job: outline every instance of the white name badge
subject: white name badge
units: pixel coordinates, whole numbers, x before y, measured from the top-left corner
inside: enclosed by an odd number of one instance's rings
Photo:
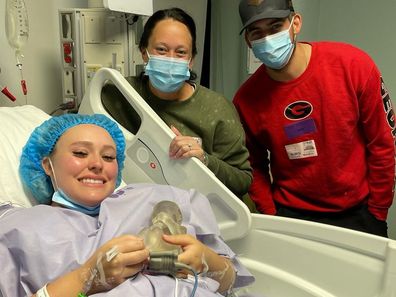
[[[318,156],[314,140],[309,140],[307,141],[301,142],[293,144],[287,145],[285,146],[289,159],[293,160],[294,159],[299,159],[313,157]]]

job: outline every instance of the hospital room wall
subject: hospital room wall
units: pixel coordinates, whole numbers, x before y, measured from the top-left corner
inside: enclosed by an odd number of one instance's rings
[[[396,104],[396,60],[395,54],[396,48],[396,41],[393,22],[396,9],[396,2],[392,0],[370,1],[372,0],[334,0],[330,1],[322,0],[309,0],[316,2],[315,10],[308,9],[307,0],[295,0],[296,6],[303,4],[303,33],[309,33],[303,36],[303,40],[326,40],[347,42],[357,46],[367,52],[374,60],[381,72],[385,83],[392,99],[395,108]],[[393,203],[388,215],[389,237],[396,239],[396,203]],[[307,26],[308,19],[317,19],[317,31],[306,32]]]
[[[361,48],[371,55],[382,73],[394,106],[396,106],[396,59],[395,55],[396,47],[396,38],[394,32],[394,11],[396,11],[396,2],[392,0],[373,1],[369,0],[293,0],[295,10],[303,14],[303,28],[298,40],[331,40],[348,42]],[[241,24],[238,13],[239,0],[212,0],[212,22],[211,75],[210,88],[224,94],[230,101],[241,83],[248,77],[247,68],[247,50],[243,36],[238,35]],[[388,218],[389,232],[390,237],[396,239],[396,201],[390,210]]]
[[[384,81],[392,99],[394,108],[396,105],[396,59],[395,55],[396,49],[396,42],[394,20],[394,13],[396,10],[396,1],[392,0],[382,0],[378,1],[366,0],[332,0],[332,1],[320,0],[318,39],[336,40],[351,43],[365,50],[374,60],[382,73]],[[394,202],[390,210],[388,218],[389,234],[391,238],[396,239],[396,202]]]
[[[62,92],[60,50],[58,8],[85,8],[89,5],[87,0],[25,0],[27,8],[29,21],[29,38],[26,47],[24,48],[23,71],[24,78],[27,82],[28,92],[27,97],[23,95],[20,85],[20,75],[15,63],[14,50],[9,46],[4,28],[5,20],[5,6],[6,0],[0,0],[0,86],[6,86],[17,98],[17,102],[12,102],[0,93],[0,106],[12,106],[28,104],[34,105],[47,112],[53,111],[62,101]],[[200,75],[202,64],[202,51],[203,47],[206,15],[207,0],[154,0],[153,5],[155,10],[173,6],[178,6],[189,12],[200,26],[197,26],[197,41],[200,51],[195,60],[194,70]]]
[[[19,72],[15,64],[14,50],[9,46],[4,28],[5,20],[5,6],[6,0],[0,0],[0,66],[1,70],[0,77],[0,85],[6,86],[17,98],[17,102],[12,102],[1,94],[0,97],[0,106],[10,106],[23,105],[27,103],[38,107],[47,112],[51,112],[57,106],[62,103],[61,70],[59,41],[58,8],[65,8],[78,7],[82,8],[87,7],[87,1],[77,0],[25,0],[28,13],[29,25],[29,37],[26,46],[23,51],[25,57],[23,60],[23,74],[27,84],[28,93],[26,98],[22,92],[19,84],[20,78]]]
[[[394,108],[396,106],[396,60],[395,54],[396,48],[396,40],[393,22],[396,9],[396,2],[392,0],[370,1],[372,0],[334,0],[330,1],[324,0],[294,0],[295,9],[303,14],[303,30],[299,40],[325,40],[346,42],[354,45],[366,51],[374,60],[381,72],[385,83],[392,99]],[[396,201],[390,209],[388,217],[389,237],[396,239]]]

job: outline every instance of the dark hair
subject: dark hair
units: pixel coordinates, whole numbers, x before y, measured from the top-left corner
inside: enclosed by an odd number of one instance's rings
[[[146,23],[145,23],[142,35],[140,39],[139,46],[140,51],[148,47],[148,42],[153,30],[157,23],[163,20],[168,19],[173,19],[185,25],[188,29],[191,35],[192,39],[192,55],[193,59],[197,54],[196,39],[196,28],[195,23],[192,17],[183,10],[179,8],[168,8],[170,9],[159,10],[149,17]],[[191,70],[190,80],[194,80],[197,75]]]
[[[197,53],[196,42],[196,28],[195,23],[192,17],[183,10],[179,8],[171,8],[167,9],[161,10],[156,11],[153,15],[149,17],[145,25],[144,24],[144,28],[139,44],[139,48],[141,51],[148,46],[148,41],[151,35],[154,28],[158,22],[168,18],[173,19],[182,23],[187,27],[192,37],[192,54],[193,58]]]

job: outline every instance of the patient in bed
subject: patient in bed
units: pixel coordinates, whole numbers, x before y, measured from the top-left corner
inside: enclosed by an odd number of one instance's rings
[[[102,115],[84,115],[68,114],[62,116],[50,118],[34,130],[23,150],[21,158],[20,173],[23,181],[40,204],[30,208],[16,208],[10,205],[0,205],[0,254],[2,274],[0,278],[0,291],[3,296],[89,296],[218,296],[232,292],[233,288],[241,287],[253,282],[254,278],[238,261],[234,253],[222,240],[208,201],[205,197],[193,190],[187,191],[168,186],[141,184],[129,185],[115,192],[115,188],[120,184],[124,158],[125,143],[122,133],[114,122]],[[135,234],[149,226],[152,209],[162,200],[174,201],[179,207],[182,217],[182,222],[187,234],[163,235],[163,241],[181,248],[176,260],[185,267],[172,276],[148,273],[146,269],[150,258],[150,251],[143,240]],[[199,274],[197,279],[191,276]]]

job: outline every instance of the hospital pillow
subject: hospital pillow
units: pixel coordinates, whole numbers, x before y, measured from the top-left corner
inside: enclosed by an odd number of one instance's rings
[[[7,202],[11,202],[21,206],[28,207],[37,204],[28,190],[23,188],[18,172],[19,162],[22,149],[34,128],[50,117],[50,116],[38,108],[30,105],[11,107],[0,107],[0,204]]]

